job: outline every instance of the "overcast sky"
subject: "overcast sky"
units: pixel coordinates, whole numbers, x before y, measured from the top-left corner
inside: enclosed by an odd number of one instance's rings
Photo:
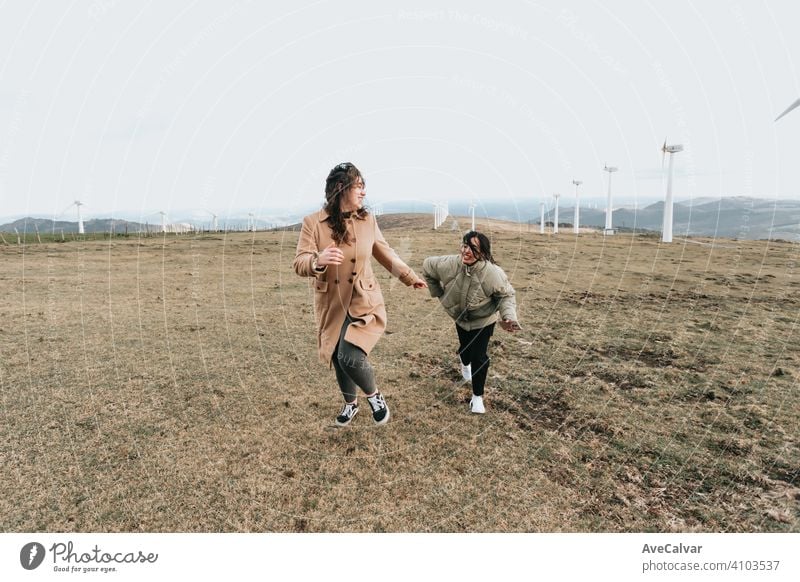
[[[364,171],[371,204],[397,199],[430,200],[550,199],[558,191],[567,206],[574,195],[573,179],[582,179],[585,198],[605,195],[604,163],[620,167],[612,183],[615,202],[651,201],[663,196],[662,141],[686,146],[676,158],[676,199],[737,195],[800,199],[800,108],[776,123],[774,119],[800,96],[800,7],[792,1],[532,2],[407,1],[400,3],[353,1],[190,2],[13,0],[0,3],[0,215],[60,216],[75,198],[84,202],[86,215],[207,209],[217,213],[312,208],[322,200],[325,176],[332,165],[348,159]]]

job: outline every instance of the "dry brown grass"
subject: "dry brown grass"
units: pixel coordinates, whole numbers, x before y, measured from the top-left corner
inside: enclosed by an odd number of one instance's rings
[[[390,318],[388,332],[372,356],[394,418],[378,430],[364,413],[347,430],[332,427],[340,401],[332,372],[316,363],[311,291],[290,269],[297,233],[268,233],[98,241],[0,247],[0,386],[2,393],[0,512],[4,531],[799,531],[798,361],[798,246],[787,243],[696,240],[664,246],[648,237],[540,236],[521,226],[478,225],[493,232],[496,255],[516,286],[523,333],[495,332],[485,417],[467,413],[468,392],[455,369],[455,330],[435,301],[380,274]],[[459,232],[429,230],[425,221],[385,219],[387,240],[418,270],[425,255],[455,252]]]

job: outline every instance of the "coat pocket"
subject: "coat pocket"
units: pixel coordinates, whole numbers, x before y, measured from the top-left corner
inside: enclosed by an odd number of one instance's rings
[[[315,291],[318,292],[323,293],[327,292],[328,284],[329,283],[325,280],[319,280],[315,282]]]
[[[382,304],[383,300],[381,292],[377,282],[373,279],[359,279],[358,284],[361,291],[360,295],[363,295],[366,301],[372,308]]]

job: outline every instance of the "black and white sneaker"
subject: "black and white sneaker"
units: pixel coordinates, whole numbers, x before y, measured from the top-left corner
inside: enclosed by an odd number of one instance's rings
[[[376,392],[374,395],[367,398],[373,413],[373,419],[376,425],[382,425],[388,422],[390,418],[390,412],[383,396],[380,392]]]
[[[336,417],[335,424],[338,426],[343,427],[349,425],[352,420],[357,414],[359,409],[357,401],[352,403],[345,403],[340,414]]]

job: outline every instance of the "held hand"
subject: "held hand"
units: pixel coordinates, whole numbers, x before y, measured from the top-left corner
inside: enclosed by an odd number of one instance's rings
[[[519,326],[518,322],[511,320],[501,320],[500,323],[501,327],[506,331],[511,332],[521,331],[521,327]]]
[[[339,265],[343,262],[344,256],[341,250],[336,247],[335,242],[331,242],[325,249],[319,253],[317,260],[317,266],[322,267],[329,265]]]
[[[423,280],[421,279],[417,279],[412,285],[414,289],[428,288],[428,287],[427,283]]]

